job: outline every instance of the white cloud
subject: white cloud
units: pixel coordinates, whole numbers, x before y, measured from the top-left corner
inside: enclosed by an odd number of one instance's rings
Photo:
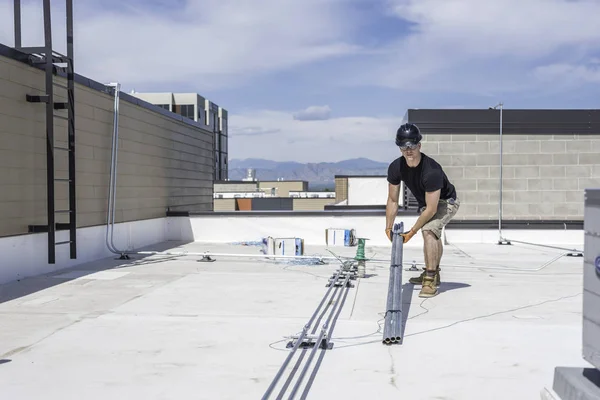
[[[293,114],[294,119],[301,121],[322,120],[328,120],[331,116],[331,108],[327,105],[323,106],[311,106],[306,108],[305,110],[299,111]]]
[[[573,83],[577,84],[582,83],[600,83],[600,63],[595,62],[588,65],[576,65],[563,63],[547,65],[538,67],[534,70],[535,77],[546,82],[557,83]]]
[[[392,41],[382,48],[380,54],[362,63],[358,68],[360,76],[353,70],[343,77],[343,83],[350,85],[367,85],[372,84],[406,90],[429,91],[433,92],[450,91],[492,95],[501,92],[517,91],[522,92],[545,85],[544,81],[531,80],[531,72],[538,66],[546,64],[550,58],[556,62],[577,65],[583,63],[600,49],[600,30],[597,23],[600,12],[600,1],[596,0],[506,0],[500,1],[464,0],[387,0],[390,13],[398,18],[400,23],[407,23],[410,27],[407,35]]]
[[[230,115],[230,135],[229,144],[230,158],[263,158],[278,161],[320,162],[325,161],[337,161],[359,157],[364,157],[379,161],[387,161],[399,156],[398,150],[394,143],[395,132],[403,119],[399,117],[348,117],[332,118],[327,120],[301,121],[294,119],[293,114],[284,112],[264,110],[250,113]]]
[[[501,1],[463,0],[394,0],[392,10],[398,17],[418,25],[413,37],[422,43],[428,40],[436,43],[438,48],[443,48],[447,45],[452,45],[450,51],[459,50],[461,54],[475,56],[516,55],[523,57],[534,57],[547,54],[563,46],[594,45],[600,36],[600,32],[597,28],[597,16],[600,11],[600,2],[593,0],[572,1],[566,0],[507,0]]]
[[[124,88],[149,82],[158,84],[182,82],[204,88],[226,87],[246,82],[256,76],[354,52],[358,49],[346,41],[346,35],[353,25],[353,19],[344,13],[344,1],[305,0],[301,1],[261,0],[188,0],[181,10],[172,9],[167,13],[157,11],[147,6],[128,6],[127,12],[118,12],[91,2],[74,2],[76,71],[98,81],[122,81]],[[42,2],[23,2],[23,46],[43,45]],[[12,0],[0,0],[0,42],[10,45],[14,44]],[[53,27],[57,50],[65,51],[65,36],[64,7],[63,3],[53,5]]]

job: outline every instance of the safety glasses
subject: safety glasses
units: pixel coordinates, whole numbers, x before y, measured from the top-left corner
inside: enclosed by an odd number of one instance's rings
[[[418,147],[418,143],[408,142],[406,142],[399,146],[402,151],[410,149],[415,149]]]

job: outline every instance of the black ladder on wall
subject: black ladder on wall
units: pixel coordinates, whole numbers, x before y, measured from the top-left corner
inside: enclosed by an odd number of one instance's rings
[[[75,166],[75,132],[73,38],[73,0],[66,0],[67,56],[63,55],[53,50],[52,41],[51,16],[50,0],[43,0],[45,47],[21,47],[21,23],[20,0],[14,0],[15,26],[15,48],[30,55],[30,59],[33,64],[42,64],[45,68],[45,78],[46,94],[40,95],[26,95],[27,102],[46,103],[46,109],[47,203],[47,225],[29,225],[29,232],[48,232],[48,263],[54,264],[56,257],[56,245],[70,244],[70,259],[77,259],[76,234],[76,197]],[[54,138],[54,119],[66,120],[68,124],[68,147],[56,146]],[[68,185],[68,209],[55,210],[55,184]],[[55,177],[55,150],[61,156],[68,155],[68,177]],[[62,89],[66,89],[68,102],[55,102],[54,86]],[[56,231],[69,229],[69,240],[56,242]],[[66,86],[54,82],[54,74],[66,73],[67,81]],[[57,215],[68,215],[69,223],[56,223]]]

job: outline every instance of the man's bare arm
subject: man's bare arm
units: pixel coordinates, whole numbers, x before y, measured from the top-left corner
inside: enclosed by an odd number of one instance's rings
[[[388,186],[388,195],[386,207],[386,229],[392,229],[394,222],[398,212],[398,205],[399,199],[400,185],[392,185],[391,182]]]
[[[432,192],[426,192],[425,198],[426,202],[426,207],[417,220],[411,229],[415,234],[420,229],[434,216],[437,211],[441,190],[437,189],[439,190]]]

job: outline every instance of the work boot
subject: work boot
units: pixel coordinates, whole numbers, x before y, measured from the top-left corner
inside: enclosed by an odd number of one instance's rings
[[[409,279],[409,283],[414,284],[422,284],[424,276],[426,275],[426,270],[424,270],[422,274],[417,277],[414,277]],[[440,268],[438,267],[435,275],[435,279],[434,282],[435,286],[439,286],[440,284]]]
[[[436,277],[425,274],[423,278],[422,288],[419,294],[419,297],[423,298],[427,298],[436,296],[438,294],[438,290],[435,284],[435,278]]]

